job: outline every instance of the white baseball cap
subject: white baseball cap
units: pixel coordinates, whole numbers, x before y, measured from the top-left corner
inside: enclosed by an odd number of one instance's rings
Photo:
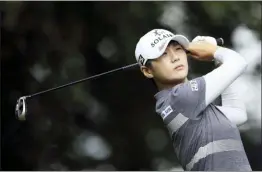
[[[176,35],[172,33],[169,31],[162,29],[153,29],[147,33],[142,37],[141,37],[136,46],[135,52],[135,56],[137,61],[141,66],[145,65],[148,59],[155,59],[161,56],[164,52],[166,48],[171,40],[177,41],[179,44],[185,48],[189,45],[189,41],[185,36],[181,35]]]

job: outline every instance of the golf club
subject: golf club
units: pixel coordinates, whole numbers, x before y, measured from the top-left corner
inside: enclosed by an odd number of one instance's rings
[[[53,88],[52,88],[42,91],[29,95],[20,97],[17,101],[16,107],[15,108],[15,112],[17,119],[21,121],[25,121],[26,119],[27,111],[27,107],[26,100],[43,94],[49,92],[64,88],[69,86],[77,84],[82,82],[100,77],[111,73],[127,69],[139,65],[138,63],[134,63],[126,66],[115,69],[105,72],[95,75],[79,80]],[[223,38],[218,38],[217,40],[216,38],[217,45],[221,46],[225,43],[224,42]]]
[[[115,69],[105,72],[95,75],[79,80],[53,88],[52,88],[42,91],[29,95],[20,97],[17,101],[15,112],[16,113],[16,117],[21,121],[26,120],[27,106],[26,101],[27,99],[35,97],[43,94],[49,92],[64,88],[69,86],[73,85],[89,80],[97,78],[102,76],[105,75],[122,70],[123,70],[136,66],[138,66],[138,63],[134,63],[134,64],[129,65]]]

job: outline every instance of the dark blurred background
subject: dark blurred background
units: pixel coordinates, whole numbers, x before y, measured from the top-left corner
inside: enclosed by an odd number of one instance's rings
[[[224,38],[226,46],[239,52],[248,60],[249,66],[246,72],[239,79],[239,89],[247,106],[248,116],[248,122],[239,128],[249,160],[253,170],[262,170],[261,132],[261,2],[24,2],[0,2],[1,16],[1,142],[1,170],[8,170],[171,170],[178,171],[183,169],[177,162],[170,139],[161,119],[154,111],[155,107],[155,100],[153,96],[156,92],[152,83],[145,79],[137,67],[129,69],[37,97],[28,101],[29,116],[27,121],[23,122],[16,120],[14,112],[16,101],[20,96],[26,95],[126,65],[135,63],[134,50],[138,39],[147,32],[155,28],[164,28],[180,34],[184,34],[191,40],[198,35],[205,35]],[[206,73],[214,68],[213,64],[191,61],[190,77],[195,77]]]

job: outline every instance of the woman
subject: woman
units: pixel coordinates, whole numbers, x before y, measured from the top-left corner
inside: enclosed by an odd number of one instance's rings
[[[159,29],[155,29],[142,36],[136,46],[135,54],[136,59],[140,65],[141,70],[145,77],[153,79],[159,91],[155,96],[156,100],[156,111],[162,118],[171,135],[176,154],[184,170],[203,171],[211,170],[220,171],[237,171],[241,170],[252,171],[244,149],[237,126],[243,124],[247,119],[244,103],[238,97],[234,90],[234,82],[244,71],[247,66],[246,60],[233,50],[217,46],[215,38],[209,37],[197,37],[190,43],[187,38],[181,35],[175,35],[167,30]],[[217,61],[222,64],[218,68],[203,76],[191,80],[187,80],[188,70],[187,54],[198,60],[207,61]],[[217,106],[212,103],[220,94],[222,97],[222,106]]]

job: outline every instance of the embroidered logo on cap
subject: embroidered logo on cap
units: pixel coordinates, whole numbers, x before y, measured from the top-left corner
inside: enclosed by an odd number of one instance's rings
[[[154,31],[156,37],[157,36],[161,36],[162,32],[160,33],[159,34],[157,29]]]
[[[144,64],[145,59],[141,56],[143,55],[139,55],[138,61],[141,65],[145,65]]]

